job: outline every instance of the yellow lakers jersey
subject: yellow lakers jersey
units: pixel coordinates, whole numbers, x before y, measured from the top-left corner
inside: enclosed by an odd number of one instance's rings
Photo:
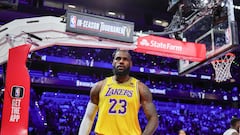
[[[99,103],[98,105],[99,109],[98,113],[98,117],[95,129],[96,134],[105,135],[141,135],[141,129],[139,123],[138,117],[138,113],[140,106],[140,98],[137,86],[138,82],[138,80],[132,77],[126,82],[124,83],[119,83],[114,80],[113,81],[113,77],[109,77],[105,79],[105,84],[102,88],[99,95]]]

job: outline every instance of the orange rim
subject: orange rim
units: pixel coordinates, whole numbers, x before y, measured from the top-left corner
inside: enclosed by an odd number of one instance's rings
[[[220,63],[230,61],[228,59],[226,60],[213,60],[212,63],[216,63],[216,62]],[[225,54],[225,56],[230,56],[231,57],[235,56],[235,54],[228,52],[230,53]]]

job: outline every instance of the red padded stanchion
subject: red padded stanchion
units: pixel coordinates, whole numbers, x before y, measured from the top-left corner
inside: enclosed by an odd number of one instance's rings
[[[28,133],[28,121],[29,113],[30,91],[30,78],[26,65],[27,56],[31,45],[27,44],[12,48],[9,51],[9,56],[7,65],[6,76],[6,81],[4,95],[4,99],[2,115],[1,131],[1,135],[27,135]]]

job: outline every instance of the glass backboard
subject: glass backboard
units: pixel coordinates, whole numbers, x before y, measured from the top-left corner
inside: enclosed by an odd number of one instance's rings
[[[211,63],[211,61],[217,59],[222,56],[229,52],[233,51],[234,49],[238,48],[239,45],[237,28],[237,24],[235,20],[233,6],[231,2],[230,1],[232,0],[230,0],[226,2],[227,6],[220,7],[214,10],[212,14],[203,15],[196,20],[181,33],[184,38],[185,38],[187,42],[193,42],[206,44],[207,53],[206,54],[206,59],[200,62],[196,62],[185,60],[179,60],[179,75],[184,75],[190,73],[207,64]],[[220,11],[215,11],[218,10]]]

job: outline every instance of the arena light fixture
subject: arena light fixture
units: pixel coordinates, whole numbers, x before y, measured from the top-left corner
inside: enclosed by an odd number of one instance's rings
[[[164,27],[167,27],[169,24],[167,21],[159,19],[154,19],[153,22],[153,24]]]
[[[68,7],[71,8],[76,8],[76,6],[71,4],[69,4]]]
[[[125,15],[122,13],[111,11],[107,11],[105,14],[106,16],[115,18],[124,19],[125,19]]]
[[[161,24],[162,22],[162,20],[155,20],[153,21],[157,24]]]
[[[106,13],[109,15],[114,16],[117,14],[114,12],[110,11]]]

